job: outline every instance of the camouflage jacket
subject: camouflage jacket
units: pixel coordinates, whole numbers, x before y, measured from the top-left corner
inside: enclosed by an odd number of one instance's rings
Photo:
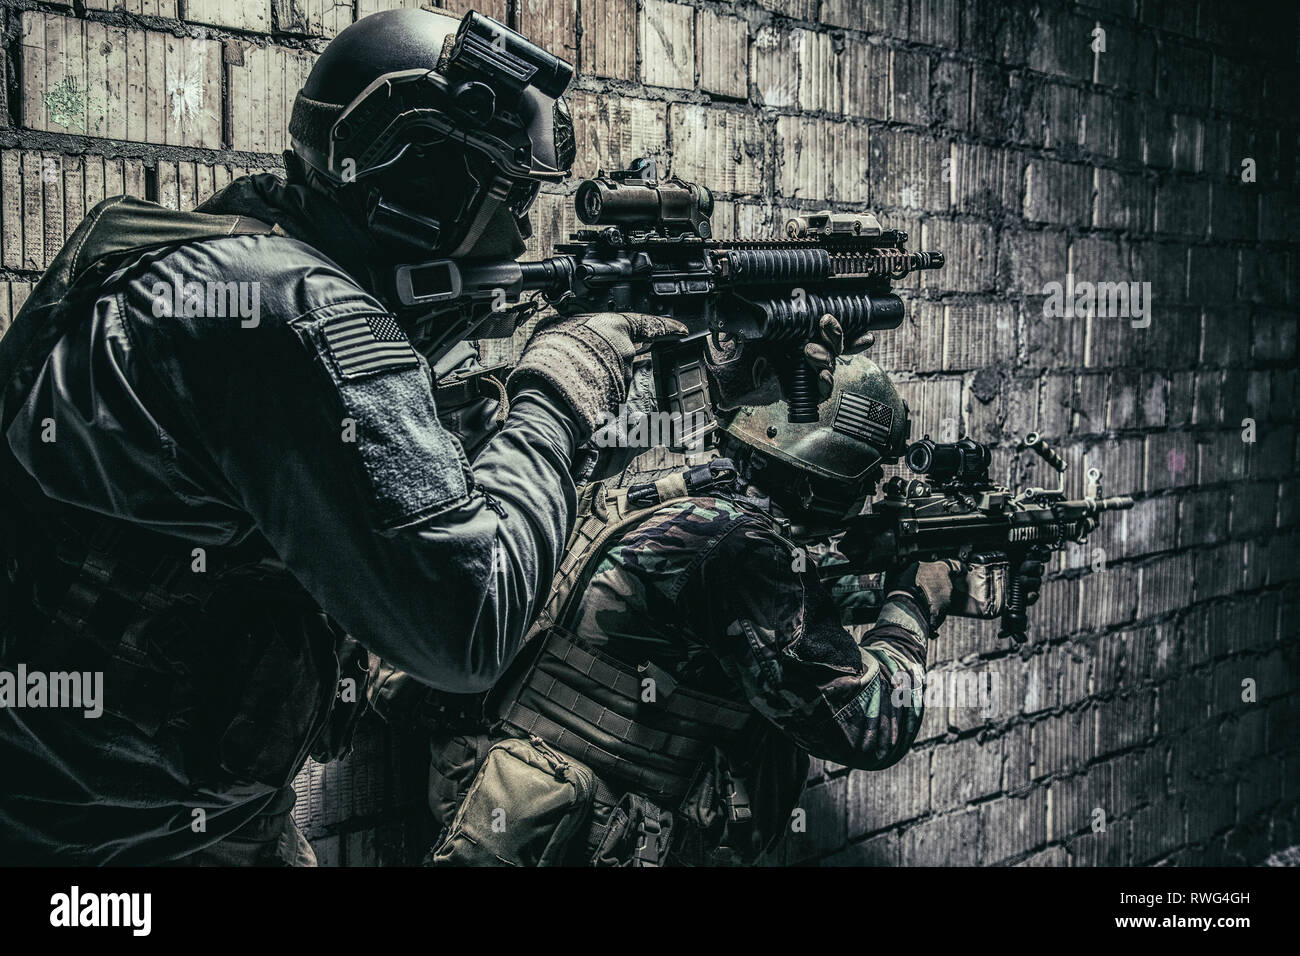
[[[859,769],[883,769],[901,758],[914,740],[923,714],[919,695],[891,693],[901,671],[915,689],[923,676],[928,628],[912,599],[896,595],[884,604],[874,626],[857,642],[840,624],[840,611],[817,579],[816,569],[779,531],[770,516],[727,496],[688,498],[663,507],[609,548],[563,626],[590,644],[628,662],[651,661],[683,683],[710,694],[745,702],[800,748],[815,756]]]

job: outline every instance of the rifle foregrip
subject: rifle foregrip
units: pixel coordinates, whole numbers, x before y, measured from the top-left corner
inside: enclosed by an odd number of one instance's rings
[[[1017,644],[1023,644],[1027,639],[1027,616],[1025,606],[1024,584],[1019,574],[1012,575],[1001,619],[1000,637],[1010,639]]]
[[[796,354],[790,359],[790,364],[783,377],[783,390],[788,408],[787,420],[792,423],[810,423],[817,422],[819,418],[820,394],[816,370],[800,354]]]

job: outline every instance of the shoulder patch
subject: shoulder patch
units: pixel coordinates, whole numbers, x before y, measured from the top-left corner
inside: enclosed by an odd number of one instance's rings
[[[331,356],[343,377],[352,378],[420,364],[417,354],[393,316],[389,314],[373,313],[360,315],[346,315],[326,321],[322,327],[324,339]]]

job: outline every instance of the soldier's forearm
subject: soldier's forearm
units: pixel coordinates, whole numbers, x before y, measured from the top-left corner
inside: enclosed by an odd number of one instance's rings
[[[473,479],[479,493],[471,504],[479,522],[491,522],[490,565],[487,569],[486,593],[473,627],[473,636],[462,671],[467,677],[460,691],[473,692],[490,686],[514,657],[554,575],[576,506],[576,492],[569,472],[577,441],[576,427],[556,400],[540,390],[529,389],[517,396],[505,425],[476,459]],[[456,599],[464,603],[464,593]]]
[[[902,628],[914,635],[919,643],[923,661],[925,643],[933,634],[923,611],[913,597],[903,592],[891,592],[877,618],[877,624],[891,624]]]

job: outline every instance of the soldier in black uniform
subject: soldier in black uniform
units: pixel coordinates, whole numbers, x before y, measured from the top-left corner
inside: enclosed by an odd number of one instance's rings
[[[573,458],[600,414],[623,400],[635,342],[677,330],[675,323],[637,315],[566,318],[537,335],[508,382],[509,415],[471,467],[458,441],[438,424],[429,363],[481,318],[405,307],[395,267],[409,261],[518,256],[528,211],[541,183],[563,179],[573,159],[573,130],[562,98],[571,67],[493,21],[405,9],[374,15],[343,31],[321,55],[295,105],[286,184],[269,174],[243,178],[188,215],[119,196],[96,207],[61,252],[0,344],[0,536],[5,562],[0,603],[0,861],[7,863],[271,863],[311,859],[289,818],[292,780],[310,752],[323,760],[340,753],[365,698],[366,647],[430,686],[456,694],[484,690],[505,670],[550,582],[574,511]],[[66,705],[73,674],[96,707]]]

